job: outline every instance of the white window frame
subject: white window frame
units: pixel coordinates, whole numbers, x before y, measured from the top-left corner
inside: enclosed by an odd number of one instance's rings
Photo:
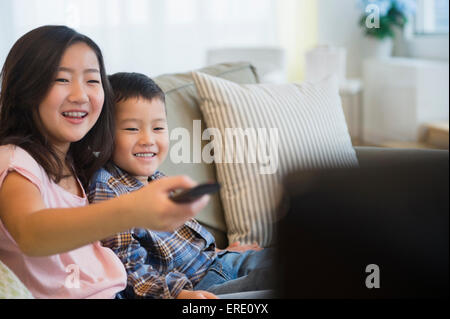
[[[407,56],[415,58],[424,59],[442,60],[447,61],[449,60],[449,33],[427,32],[416,32],[416,23],[423,25],[424,21],[420,21],[423,19],[423,15],[416,15],[415,17],[411,17],[408,23],[405,27],[403,40],[398,40],[404,43],[399,45],[404,48],[404,52]],[[425,4],[428,2],[434,0],[417,0],[417,11],[429,15],[433,14],[430,9],[430,6]]]
[[[416,35],[444,35],[448,34],[448,30],[444,31],[439,30],[435,31],[435,16],[434,18],[435,13],[434,6],[435,0],[417,0],[417,10],[418,14],[414,17],[414,30]]]

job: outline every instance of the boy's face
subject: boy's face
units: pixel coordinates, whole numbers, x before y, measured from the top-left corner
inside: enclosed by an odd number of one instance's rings
[[[131,98],[124,101],[120,101],[116,105],[115,122],[116,120],[116,134],[113,160],[115,164],[140,180],[146,184],[148,177],[152,175],[164,160],[168,151],[169,140],[167,123],[164,104],[158,97],[151,100],[140,98]]]

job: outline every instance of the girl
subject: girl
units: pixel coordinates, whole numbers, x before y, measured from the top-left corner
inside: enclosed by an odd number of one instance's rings
[[[65,26],[44,26],[31,31],[18,40],[10,51],[1,72],[0,115],[0,260],[13,270],[36,298],[112,298],[126,286],[126,274],[120,261],[113,252],[100,246],[98,240],[134,227],[171,231],[183,224],[207,204],[208,195],[191,204],[176,205],[167,198],[170,191],[177,188],[189,188],[196,184],[185,176],[161,179],[133,193],[100,203],[87,206],[87,199],[84,190],[93,172],[100,168],[111,155],[113,143],[113,127],[111,91],[106,75],[101,51],[91,39]]]

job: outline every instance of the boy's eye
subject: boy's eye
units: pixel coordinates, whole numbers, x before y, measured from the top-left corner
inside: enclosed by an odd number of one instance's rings
[[[158,127],[154,128],[154,130],[163,130],[166,128],[162,127]]]
[[[95,83],[99,84],[101,82],[98,80],[89,80],[88,83]]]
[[[136,128],[126,128],[123,130],[132,131],[138,131],[138,129]]]
[[[70,82],[66,79],[64,78],[58,78],[54,80],[57,82],[66,83]]]

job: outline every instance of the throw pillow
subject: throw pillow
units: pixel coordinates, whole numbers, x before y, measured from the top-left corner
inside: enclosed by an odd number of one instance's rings
[[[345,120],[338,91],[337,79],[333,76],[315,84],[238,84],[198,72],[193,72],[196,87],[202,102],[200,107],[209,131],[205,136],[212,136],[208,150],[212,150],[217,171],[217,179],[222,185],[220,194],[224,210],[229,242],[251,243],[256,241],[262,246],[272,245],[274,238],[274,223],[278,220],[277,211],[282,195],[281,181],[284,175],[293,169],[306,169],[340,167],[349,167],[358,165]]]

